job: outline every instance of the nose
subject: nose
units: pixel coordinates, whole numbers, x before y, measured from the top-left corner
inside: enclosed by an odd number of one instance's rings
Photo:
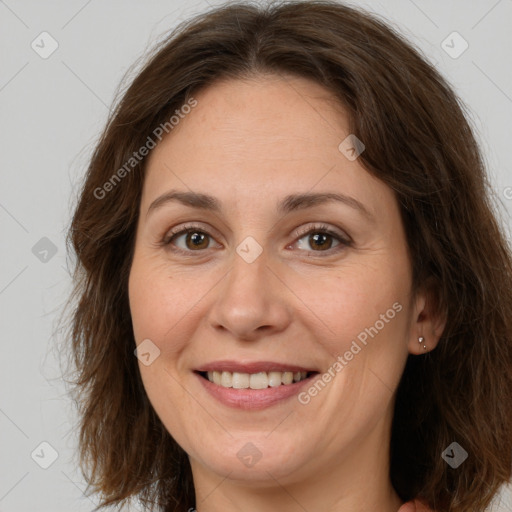
[[[209,313],[209,324],[217,331],[223,331],[230,334],[234,339],[248,341],[252,341],[284,331],[291,322],[291,315],[290,292],[279,275],[277,270],[270,267],[264,251],[257,259],[249,263],[236,253],[231,268],[215,289],[216,293],[213,304]]]

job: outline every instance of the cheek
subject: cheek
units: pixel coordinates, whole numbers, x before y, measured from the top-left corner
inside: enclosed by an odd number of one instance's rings
[[[129,299],[133,331],[137,345],[148,338],[158,348],[160,357],[155,361],[155,368],[166,368],[180,374],[185,371],[190,358],[196,356],[201,347],[189,342],[197,336],[197,329],[207,312],[206,304],[210,304],[214,287],[222,277],[223,272],[200,272],[196,269],[178,270],[171,267],[164,259],[142,254],[134,259],[129,280]],[[141,365],[141,373],[146,373],[147,368]],[[170,378],[165,373],[164,380]]]
[[[318,312],[315,330],[312,322],[307,328],[316,333],[315,341],[326,355],[326,367],[323,371],[335,377],[327,383],[328,393],[315,403],[316,390],[310,389],[305,391],[311,394],[313,407],[332,411],[337,423],[356,425],[358,429],[369,428],[387,411],[393,390],[397,387],[408,354],[407,347],[410,309],[409,302],[409,278],[406,265],[404,271],[393,264],[385,264],[382,259],[380,264],[348,267],[334,277],[317,280],[314,293],[310,288],[307,304],[313,311]],[[333,432],[333,443],[337,434]]]
[[[137,342],[149,337],[158,345],[163,342],[166,334],[179,319],[184,317],[191,306],[190,301],[189,287],[183,286],[183,282],[160,264],[156,264],[150,258],[136,257],[131,268],[129,283],[129,301],[134,333]]]
[[[181,416],[175,412],[181,410],[185,399],[182,394],[182,389],[174,374],[174,368],[184,347],[187,337],[183,330],[186,322],[179,322],[186,314],[191,306],[187,300],[185,291],[180,280],[175,278],[164,268],[149,258],[136,255],[131,268],[129,280],[129,299],[132,322],[136,345],[149,349],[151,361],[148,365],[139,360],[138,365],[143,384],[150,402],[160,418],[165,418],[166,427],[169,431],[182,432]],[[152,345],[148,345],[147,339],[158,348],[158,353]]]
[[[402,309],[396,305],[393,310],[393,305],[398,302],[403,308],[408,300],[409,286],[407,276],[382,267],[373,270],[366,267],[357,269],[353,267],[344,269],[337,274],[315,279],[315,286],[306,288],[297,281],[297,295],[306,298],[304,301],[314,312],[318,312],[318,320],[333,334],[350,333],[353,337],[366,327],[373,326],[387,311],[393,321],[396,317],[396,309]]]
[[[410,279],[407,259],[395,254],[395,258],[377,257],[370,262],[348,265],[335,273],[331,272],[315,279],[315,286],[306,288],[306,280],[297,280],[295,291],[315,314],[314,319],[317,344],[322,346],[329,360],[334,362],[339,356],[343,357],[342,367],[350,367],[349,371],[355,378],[354,372],[362,377],[367,365],[382,373],[382,378],[392,387],[395,383],[395,376],[400,374],[407,354],[407,344],[409,323]],[[357,378],[350,384],[357,387]],[[308,329],[314,329],[312,323]]]

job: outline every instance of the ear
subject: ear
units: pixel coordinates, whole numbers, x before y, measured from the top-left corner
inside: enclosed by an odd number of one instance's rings
[[[408,345],[409,353],[416,355],[420,355],[435,349],[445,328],[447,319],[445,311],[442,311],[439,299],[439,289],[434,279],[429,279],[421,288],[417,293],[414,300],[414,315],[411,327],[411,338]],[[424,337],[424,341],[419,342],[420,337]]]

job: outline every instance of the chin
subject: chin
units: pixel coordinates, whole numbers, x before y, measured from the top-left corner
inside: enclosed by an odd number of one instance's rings
[[[219,450],[211,451],[211,444],[208,452],[202,451],[201,457],[194,456],[195,461],[212,472],[235,481],[250,482],[256,486],[263,487],[270,485],[275,486],[276,479],[281,483],[292,483],[305,477],[310,471],[309,461],[312,459],[303,452],[298,452],[296,443],[292,443],[288,446],[268,440],[268,431],[259,435],[244,436],[243,438],[229,437],[226,445],[219,445]]]

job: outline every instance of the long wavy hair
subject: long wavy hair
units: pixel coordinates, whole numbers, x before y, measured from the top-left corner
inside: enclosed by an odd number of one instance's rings
[[[128,299],[128,283],[146,159],[125,166],[153,132],[198,91],[221,79],[237,79],[262,74],[303,77],[322,85],[348,110],[351,132],[367,145],[358,162],[393,190],[400,208],[413,264],[413,291],[430,282],[447,325],[436,349],[422,356],[409,356],[397,391],[390,444],[390,479],[401,500],[420,499],[438,512],[484,511],[504,483],[510,482],[512,467],[512,257],[498,218],[482,157],[466,109],[447,82],[417,49],[377,16],[331,1],[284,2],[259,6],[249,2],[225,4],[181,24],[155,47],[141,70],[121,94],[91,157],[68,233],[68,247],[75,259],[66,351],[74,376],[70,393],[79,412],[79,453],[81,470],[88,483],[87,491],[102,496],[98,509],[136,499],[152,510],[184,512],[195,505],[194,487],[187,453],[175,442],[154,411],[145,392],[134,352],[135,345]],[[442,451],[456,440],[469,454],[462,466],[454,470],[442,459]],[[121,181],[105,185],[125,165]]]

